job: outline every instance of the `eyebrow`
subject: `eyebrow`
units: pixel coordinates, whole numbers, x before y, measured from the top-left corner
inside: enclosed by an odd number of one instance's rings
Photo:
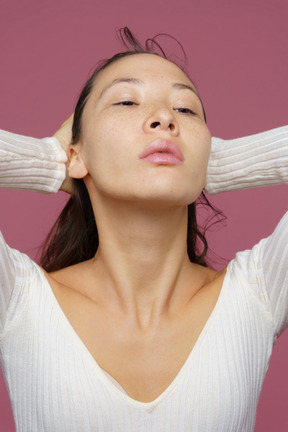
[[[172,87],[180,90],[184,90],[186,89],[192,91],[199,99],[200,97],[197,91],[196,90],[196,89],[189,85],[182,83],[174,83],[173,82]]]
[[[137,85],[142,85],[145,83],[144,82],[140,80],[135,78],[131,78],[127,77],[128,78],[118,78],[114,80],[107,86],[102,90],[99,96],[99,99],[102,98],[103,94],[110,88],[115,85],[121,83],[129,83]],[[193,92],[200,100],[201,101],[200,97],[196,89],[189,85],[182,83],[173,83],[171,87],[180,90],[189,90]]]
[[[102,90],[99,96],[99,100],[107,90],[113,86],[119,83],[130,83],[138,85],[140,85],[144,84],[144,82],[135,78],[120,78],[113,80],[112,83],[111,83]]]

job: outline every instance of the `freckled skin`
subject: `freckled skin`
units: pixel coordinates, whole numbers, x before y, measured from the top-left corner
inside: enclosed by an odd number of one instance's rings
[[[181,69],[174,64],[160,57],[148,54],[141,54],[124,58],[111,65],[97,77],[94,88],[85,108],[83,118],[83,131],[81,140],[80,153],[89,173],[85,180],[89,192],[97,197],[101,194],[119,199],[139,201],[145,200],[156,206],[165,204],[187,205],[196,199],[205,185],[206,171],[210,149],[211,136],[204,120],[202,108],[199,98],[190,90],[172,88],[173,83],[181,83],[194,86]],[[185,159],[184,164],[180,166],[167,166],[151,164],[139,160],[139,155],[150,143],[159,138],[170,140],[180,147]],[[100,99],[100,93],[116,79],[130,77],[141,80],[141,84],[126,82],[117,83],[106,90]],[[195,114],[181,112],[180,108],[187,108],[193,110]],[[124,101],[131,101],[132,105],[120,105]]]

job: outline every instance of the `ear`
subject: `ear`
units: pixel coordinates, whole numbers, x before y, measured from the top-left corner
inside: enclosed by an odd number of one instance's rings
[[[74,178],[79,178],[77,179],[83,178],[88,174],[88,170],[80,154],[79,148],[78,144],[71,146],[70,147],[68,151],[68,156],[69,160],[68,171],[69,177]]]

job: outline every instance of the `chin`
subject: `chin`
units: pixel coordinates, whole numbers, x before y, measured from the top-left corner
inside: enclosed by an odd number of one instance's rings
[[[144,195],[131,197],[129,201],[134,203],[138,206],[143,208],[157,210],[169,209],[172,207],[186,207],[190,204],[196,201],[199,195],[191,196],[191,193],[187,195],[177,193],[154,191],[154,194],[146,194]]]

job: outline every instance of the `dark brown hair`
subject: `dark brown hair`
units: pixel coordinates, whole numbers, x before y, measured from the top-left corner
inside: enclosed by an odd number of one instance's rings
[[[53,226],[44,243],[40,260],[43,268],[48,272],[57,270],[90,259],[95,255],[99,243],[97,227],[89,195],[83,180],[74,178],[73,192],[69,200]],[[127,50],[116,54],[109,59],[100,62],[84,86],[76,105],[72,130],[72,143],[77,143],[81,136],[82,118],[84,108],[93,88],[97,75],[111,64],[124,57],[144,53],[159,55],[166,59],[166,55],[156,39],[159,35],[151,39],[147,39],[143,47],[126,26],[119,31],[120,39]],[[187,252],[191,262],[206,266],[206,257],[208,245],[205,234],[207,228],[202,230],[198,227],[196,215],[196,207],[200,203],[210,208],[215,216],[222,215],[220,211],[213,208],[203,191],[197,201],[188,206]],[[206,115],[202,104],[205,121]],[[179,44],[185,56],[183,47]]]

